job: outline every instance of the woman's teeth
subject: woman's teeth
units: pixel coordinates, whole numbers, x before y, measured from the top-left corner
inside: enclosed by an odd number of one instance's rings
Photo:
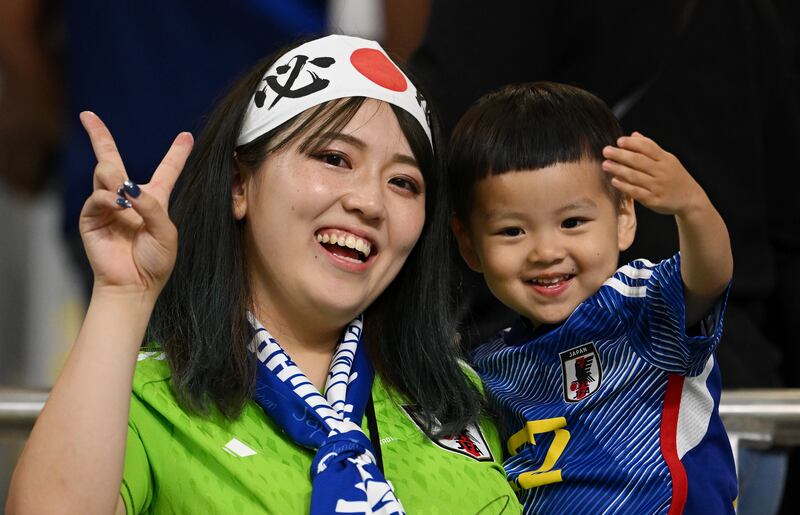
[[[318,242],[326,244],[332,244],[353,249],[363,254],[365,259],[371,254],[371,244],[365,240],[362,239],[351,234],[325,233],[318,233],[316,238]]]

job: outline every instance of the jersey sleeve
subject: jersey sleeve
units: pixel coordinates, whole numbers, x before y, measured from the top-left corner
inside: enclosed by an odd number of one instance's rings
[[[150,466],[146,451],[140,435],[137,423],[141,416],[148,416],[146,409],[136,395],[132,395],[122,483],[120,492],[128,515],[138,514],[146,512],[152,497],[152,478]]]
[[[723,293],[705,318],[701,321],[698,334],[689,335],[686,327],[684,289],[680,268],[680,254],[655,264],[643,259],[636,260],[620,268],[601,288],[604,300],[614,306],[627,333],[630,343],[639,355],[655,366],[671,373],[692,376],[700,374],[720,340],[722,328],[722,318],[726,305],[729,288]]]

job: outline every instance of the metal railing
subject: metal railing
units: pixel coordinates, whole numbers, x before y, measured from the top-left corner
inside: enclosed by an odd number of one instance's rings
[[[729,433],[737,433],[741,435],[750,435],[750,438],[768,445],[776,445],[795,446],[800,445],[800,389],[766,390],[736,390],[723,392],[721,400],[720,413]]]
[[[773,446],[800,446],[800,389],[760,389],[758,390],[732,390],[724,391],[721,399],[720,414],[731,437],[749,445],[768,447]],[[11,434],[23,437],[30,431],[47,398],[48,391],[0,387],[0,436],[7,436]]]
[[[0,387],[0,438],[25,438],[30,431],[36,419],[41,411],[49,393],[44,390],[34,390],[14,388]]]

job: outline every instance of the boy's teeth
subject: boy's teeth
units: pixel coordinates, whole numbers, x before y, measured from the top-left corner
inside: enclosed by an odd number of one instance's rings
[[[369,257],[371,250],[371,244],[367,241],[350,234],[345,235],[334,233],[319,233],[316,237],[317,241],[323,243],[333,244],[354,249],[364,254],[364,257]]]
[[[562,281],[568,279],[569,276],[565,275],[563,276],[546,279],[533,279],[533,282],[537,284],[546,285],[552,285]]]

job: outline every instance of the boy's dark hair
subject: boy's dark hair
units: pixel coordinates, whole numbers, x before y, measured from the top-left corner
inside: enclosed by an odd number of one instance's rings
[[[254,382],[256,361],[247,348],[252,333],[245,312],[252,307],[252,293],[248,286],[246,260],[243,243],[243,222],[233,218],[231,196],[235,165],[244,173],[254,173],[271,153],[298,140],[305,152],[319,140],[316,135],[343,128],[366,100],[360,96],[326,102],[245,145],[235,146],[248,104],[267,68],[295,44],[273,54],[251,70],[217,106],[191,155],[179,181],[170,212],[180,234],[176,265],[157,303],[149,325],[147,339],[162,344],[172,371],[172,384],[184,407],[204,414],[212,404],[228,417],[236,417],[250,397]],[[420,238],[394,281],[366,311],[364,333],[370,358],[382,381],[420,408],[431,426],[437,418],[442,424],[440,433],[456,433],[475,420],[481,407],[481,395],[458,363],[447,270],[430,273],[430,263],[449,266],[447,194],[442,167],[419,123],[406,111],[391,105],[425,180],[426,217]],[[434,143],[438,143],[438,127],[433,123]]]
[[[602,149],[608,145],[614,145],[623,132],[616,118],[603,101],[586,91],[570,85],[548,82],[537,82],[508,86],[483,96],[462,116],[451,137],[448,165],[449,184],[456,216],[463,221],[468,221],[473,199],[474,184],[487,177],[512,171],[541,169],[558,163],[578,162],[583,159],[602,161]],[[622,193],[610,186],[610,178],[604,174],[612,199],[618,204],[622,199]]]

